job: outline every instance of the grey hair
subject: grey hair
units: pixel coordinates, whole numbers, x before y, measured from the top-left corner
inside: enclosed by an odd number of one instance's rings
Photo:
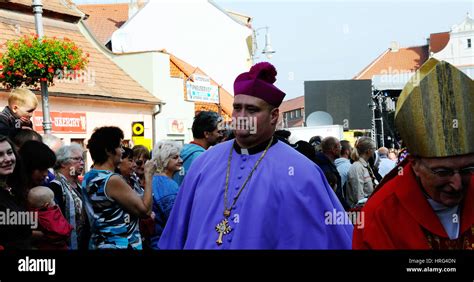
[[[353,151],[352,155],[352,159],[356,161],[360,158],[359,157],[367,152],[372,148],[375,148],[375,142],[369,137],[360,137],[356,142],[355,146],[356,150]]]
[[[157,173],[161,173],[165,171],[170,159],[175,155],[177,154],[179,155],[182,147],[180,143],[172,141],[159,141],[154,146],[152,155],[153,155],[152,161],[156,162],[157,168]]]
[[[82,155],[84,151],[83,147],[77,143],[72,143],[69,145],[65,145],[60,148],[59,149],[56,153],[56,160],[55,169],[57,169],[61,168],[61,165],[66,163],[69,162],[73,152],[78,152]]]

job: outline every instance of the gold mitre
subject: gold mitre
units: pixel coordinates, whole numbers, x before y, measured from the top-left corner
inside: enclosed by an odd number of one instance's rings
[[[474,82],[464,73],[449,63],[431,58],[421,66],[405,86],[398,99],[395,117],[395,124],[410,153],[424,157],[444,157],[474,153]]]

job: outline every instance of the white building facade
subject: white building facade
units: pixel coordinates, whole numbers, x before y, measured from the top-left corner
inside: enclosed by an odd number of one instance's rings
[[[211,0],[157,0],[148,2],[145,6],[112,35],[112,52],[117,53],[140,52],[154,50],[164,50],[203,70],[229,92],[233,94],[233,82],[239,74],[248,70],[251,64],[252,29],[241,22],[232,17]]]
[[[155,113],[159,112],[152,121],[153,130],[154,134],[153,138],[154,142],[161,140],[173,140],[187,143],[192,140],[192,133],[191,129],[193,120],[195,113],[194,102],[183,100],[183,86],[184,80],[181,78],[175,78],[170,76],[170,56],[165,53],[157,51],[152,51],[148,52],[143,52],[115,55],[111,59],[148,91],[156,97],[160,97],[160,101],[164,104],[159,109],[157,105]]]
[[[432,54],[435,59],[446,61],[459,68],[462,70],[472,78],[474,78],[474,21],[468,14],[462,23],[453,26],[450,32],[449,41],[447,45],[439,52]]]

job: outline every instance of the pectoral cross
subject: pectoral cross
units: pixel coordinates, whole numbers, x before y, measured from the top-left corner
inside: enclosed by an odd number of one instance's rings
[[[223,240],[223,235],[225,235],[231,232],[232,230],[232,229],[229,225],[229,223],[227,219],[226,218],[216,225],[215,229],[219,235],[219,236],[216,242],[218,244],[216,245],[221,245],[223,243],[222,238]]]

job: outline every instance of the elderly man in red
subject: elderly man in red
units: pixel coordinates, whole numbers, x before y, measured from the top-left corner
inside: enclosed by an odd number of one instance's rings
[[[363,208],[365,219],[364,225],[354,228],[353,241],[353,249],[474,249],[474,85],[472,80],[462,72],[446,62],[429,59],[415,74],[403,90],[398,101],[395,119],[396,126],[410,153],[409,157],[387,176]]]

